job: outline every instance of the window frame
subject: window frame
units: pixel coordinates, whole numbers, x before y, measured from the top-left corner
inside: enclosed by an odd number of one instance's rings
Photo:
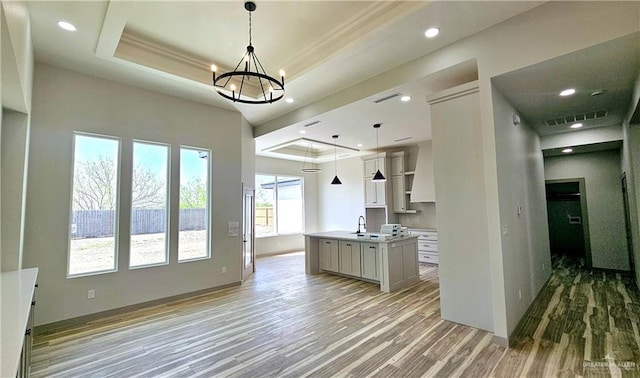
[[[129,211],[130,216],[129,223],[129,247],[128,249],[129,259],[128,270],[135,270],[168,265],[170,264],[170,245],[171,223],[170,213],[171,205],[171,157],[172,151],[170,143],[158,142],[134,138],[131,143],[131,168],[130,185],[131,189],[128,194],[130,196]],[[135,158],[135,143],[151,145],[166,146],[167,150],[166,163],[167,161],[166,180],[166,197],[165,216],[166,218],[164,251],[165,261],[156,263],[132,266],[131,265],[131,257],[132,253],[131,242],[133,234],[132,233],[132,226],[133,198],[133,181]]]
[[[69,218],[67,224],[67,261],[66,278],[69,279],[99,275],[118,272],[119,258],[120,250],[119,246],[120,242],[120,206],[122,155],[122,138],[114,136],[88,132],[76,131],[72,131],[72,152],[70,176],[70,189]],[[116,177],[117,177],[115,205],[114,226],[114,255],[113,268],[104,270],[73,274],[70,273],[71,263],[71,226],[73,218],[73,208],[74,190],[77,136],[111,140],[117,142]]]
[[[275,204],[274,224],[275,233],[268,235],[262,235],[260,236],[254,233],[256,239],[260,238],[264,238],[284,236],[300,235],[305,233],[306,226],[305,207],[304,184],[304,177],[295,175],[287,174],[258,173],[255,173],[255,176],[274,176]],[[279,177],[288,177],[295,178],[300,180],[301,198],[302,207],[301,212],[302,223],[300,232],[280,233],[278,228],[279,208],[278,203],[279,199],[278,180]],[[254,178],[254,185],[257,191],[259,186],[256,184]],[[254,213],[255,215],[255,208]]]
[[[178,189],[178,208],[180,211],[180,204],[179,206],[181,192],[180,188],[181,184],[180,176],[182,167],[182,160],[181,155],[182,149],[185,149],[199,152],[202,151],[208,153],[207,176],[206,190],[207,192],[206,214],[207,226],[207,235],[206,239],[207,243],[207,255],[205,256],[186,259],[180,259],[180,213],[178,210],[177,231],[177,248],[176,252],[178,265],[179,264],[211,259],[212,257],[213,243],[211,230],[213,225],[212,196],[213,163],[213,151],[207,148],[203,148],[185,145],[180,145],[179,150]]]

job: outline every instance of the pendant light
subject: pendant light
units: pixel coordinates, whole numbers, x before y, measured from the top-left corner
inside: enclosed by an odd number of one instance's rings
[[[386,180],[385,176],[382,174],[378,167],[378,156],[379,152],[378,133],[378,129],[380,128],[381,124],[378,123],[373,125],[374,129],[376,129],[376,166],[377,170],[375,174],[372,179],[373,182],[385,182]]]
[[[306,163],[310,150],[312,146],[312,143],[308,143],[304,161],[303,160],[303,165],[301,171],[301,172],[306,173],[316,173],[321,172],[321,168],[317,167],[315,164],[311,163],[311,167],[306,167]]]
[[[342,183],[338,177],[337,174],[337,139],[340,135],[333,135],[332,137],[334,140],[334,162],[335,176],[332,181],[330,185],[341,185]]]

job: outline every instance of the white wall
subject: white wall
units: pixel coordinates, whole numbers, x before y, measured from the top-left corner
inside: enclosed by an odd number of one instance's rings
[[[493,110],[495,125],[499,199],[501,224],[508,229],[508,233],[502,235],[502,253],[504,276],[505,309],[508,334],[510,338],[517,325],[550,275],[551,266],[547,217],[544,177],[544,166],[539,137],[524,121],[518,126],[513,125],[512,117],[517,111],[496,87],[493,87]],[[523,210],[518,215],[518,206]]]
[[[2,1],[0,5],[2,9],[1,15],[2,43],[2,71],[6,74],[2,81],[3,101],[3,106],[10,109],[28,114],[31,110],[33,76],[34,56],[29,14],[27,1]]]
[[[304,232],[317,232],[318,228],[318,210],[317,174],[301,173],[302,163],[293,161],[263,157],[256,157],[256,174],[290,175],[304,178],[304,202],[305,218]],[[298,234],[294,235],[287,235],[256,238],[255,249],[256,247],[256,255],[264,255],[304,250],[304,238],[303,234]]]
[[[441,318],[490,331],[494,331],[494,321],[487,230],[487,214],[485,180],[483,166],[483,146],[481,138],[480,106],[477,82],[473,82],[426,97],[430,105],[433,142],[434,177],[437,202],[437,218],[441,307]]]
[[[253,127],[243,116],[242,121],[242,130],[241,128],[242,136],[242,183],[249,187],[253,188],[255,185],[255,144],[255,140],[253,136]]]
[[[540,143],[543,150],[573,146],[584,145],[623,140],[623,134],[621,125],[613,125],[606,127],[573,131],[570,133],[562,133],[546,135],[540,138]]]
[[[605,151],[545,158],[545,179],[550,180],[577,178],[585,178],[585,180],[592,262],[593,267],[611,269],[630,270],[625,231],[623,201],[621,189],[621,155],[620,150]]]
[[[2,138],[2,147],[0,147],[0,157],[2,168],[0,172],[0,206],[3,210],[0,215],[0,271],[21,269],[23,256],[22,249],[24,218],[24,203],[26,195],[26,181],[29,145],[30,117],[32,97],[33,71],[34,60],[28,6],[26,2],[3,2],[0,6],[0,59],[1,63],[0,98],[3,110],[0,114],[0,134]]]
[[[322,171],[318,175],[318,231],[345,230],[351,230],[356,231],[358,223],[358,216],[365,216],[364,201],[364,170],[362,158],[357,157],[337,160],[337,173],[343,185],[334,185],[330,184],[335,175],[334,162],[321,164]]]
[[[37,323],[43,324],[166,297],[238,282],[241,278],[241,238],[227,236],[227,222],[242,220],[242,118],[240,114],[38,63],[35,72],[24,250],[24,267],[40,267]],[[170,256],[168,265],[132,270],[128,268],[130,197],[121,194],[118,272],[67,279],[67,254],[72,174],[72,143],[74,130],[122,137],[121,193],[129,193],[133,138],[172,144],[171,167],[179,164],[179,148],[181,144],[212,149],[212,259],[177,264],[177,229],[170,232]],[[175,220],[179,211],[178,170],[172,170],[171,182],[170,215]],[[95,289],[95,299],[87,300],[87,289]],[[227,266],[227,274],[221,274],[222,266]]]
[[[2,271],[16,270],[22,268],[22,251],[25,191],[26,185],[27,160],[29,137],[29,118],[27,114],[4,110],[3,115],[1,134],[1,170],[2,174],[0,202],[2,206],[1,221],[2,225],[1,232],[1,249],[6,252],[2,255]]]
[[[640,152],[638,148],[632,148],[632,146],[640,146],[640,125],[631,125],[631,119],[638,106],[640,106],[640,72],[634,84],[632,101],[627,116],[623,122],[622,170],[627,176],[627,182],[630,211],[630,217],[632,233],[632,242],[635,266],[636,284],[640,289],[640,183]]]
[[[627,175],[627,181],[629,193],[628,195],[630,204],[630,213],[632,233],[632,242],[634,255],[636,279],[636,283],[640,288],[640,151],[637,146],[640,146],[640,125],[635,125],[629,126],[625,125],[625,137],[623,145],[623,170]],[[632,149],[631,146],[637,147]]]

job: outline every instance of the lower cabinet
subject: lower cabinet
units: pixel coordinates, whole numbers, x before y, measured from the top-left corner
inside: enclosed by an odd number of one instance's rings
[[[337,240],[323,239],[319,239],[319,268],[322,270],[337,272],[339,272],[340,263],[339,260],[339,246]]]
[[[361,277],[360,244],[359,242],[343,241],[339,241],[339,258],[340,262],[339,267],[339,272],[345,274],[357,277]]]
[[[378,254],[379,248],[377,243],[361,243],[361,274],[362,278],[364,278],[379,281],[379,261]]]

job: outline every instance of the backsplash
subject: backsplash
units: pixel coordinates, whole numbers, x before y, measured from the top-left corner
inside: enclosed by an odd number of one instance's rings
[[[399,214],[399,222],[404,226],[412,228],[437,228],[436,219],[436,204],[432,202],[417,202],[415,203],[411,203],[411,208],[419,211],[415,214]]]

